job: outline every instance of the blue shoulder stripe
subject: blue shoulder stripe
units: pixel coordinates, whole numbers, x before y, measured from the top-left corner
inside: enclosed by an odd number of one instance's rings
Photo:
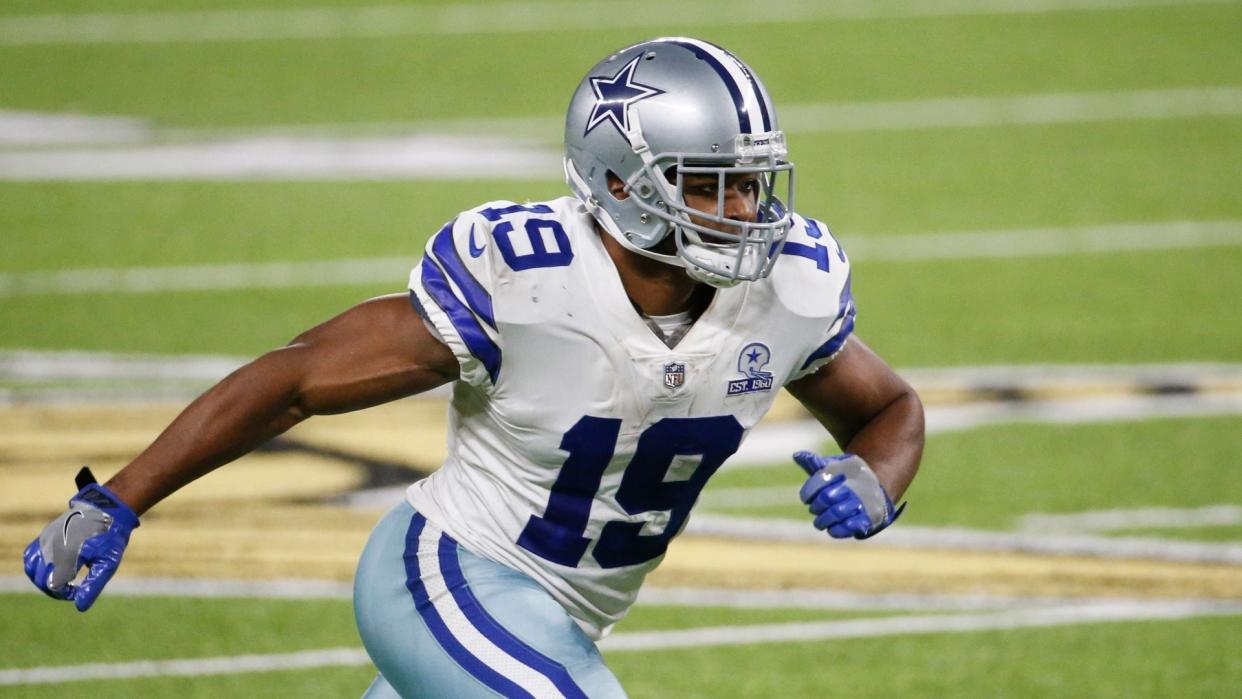
[[[840,350],[854,329],[855,315],[852,306],[848,315],[840,330],[808,357],[801,368],[806,370],[814,361],[834,355]]]
[[[490,295],[465,266],[454,244],[452,231],[455,220],[445,225],[433,238],[432,249],[437,259],[448,275],[462,292],[466,304],[485,322],[494,329],[497,329],[493,313],[492,299]]]
[[[855,327],[856,308],[853,302],[851,286],[851,279],[852,275],[848,275],[840,296],[837,317],[844,317],[845,319],[838,331],[808,357],[800,369],[807,369],[814,361],[831,356],[840,350]]]
[[[443,272],[431,257],[427,256],[423,258],[421,282],[424,289],[447,316],[472,355],[479,359],[487,370],[493,384],[497,381],[501,363],[502,354],[500,349],[479,323],[474,315],[454,294]]]

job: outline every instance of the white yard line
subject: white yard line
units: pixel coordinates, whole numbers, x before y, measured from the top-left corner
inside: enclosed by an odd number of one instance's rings
[[[1230,4],[1232,0],[887,0],[837,0],[821,3],[798,0],[769,0],[758,13],[752,3],[741,0],[695,1],[668,4],[657,0],[629,0],[624,12],[617,12],[615,4],[597,0],[580,2],[514,2],[477,5],[464,3],[437,7],[382,5],[366,7],[105,13],[28,15],[0,18],[0,46],[112,43],[145,43],[278,40],[548,32],[651,27],[655,28],[685,24],[717,26],[997,15],[1020,15],[1072,11],[1112,11],[1138,8]]]
[[[114,117],[74,114],[8,110],[0,109],[0,147],[61,145],[68,144],[109,144],[143,142],[152,138],[152,128],[146,120],[132,117]]]
[[[846,237],[843,246],[851,260],[906,261],[1031,257],[1092,253],[1242,246],[1242,220],[1219,220],[1215,221],[1175,221],[1155,223],[1125,223],[1069,228],[1039,228],[951,233],[926,233]]]
[[[889,610],[972,611],[1053,606],[1090,601],[1098,604],[1132,601],[1121,598],[1078,598],[1019,596],[980,594],[863,593],[826,589],[745,590],[713,588],[666,588],[647,585],[640,592],[638,604],[648,606],[719,607],[734,609],[788,609],[863,610]]]
[[[1188,600],[1184,601],[1126,601],[1089,603],[967,614],[901,616],[834,621],[710,627],[665,631],[617,633],[598,644],[605,653],[629,652],[838,639],[866,638],[1064,626],[1128,621],[1171,620],[1242,614],[1242,603]],[[198,676],[343,666],[367,666],[371,661],[361,648],[333,648],[320,650],[278,654],[51,666],[0,670],[0,686],[61,683],[76,681],[171,676]]]
[[[1087,532],[1102,532],[1132,529],[1171,529],[1237,525],[1242,523],[1242,507],[1230,505],[1217,505],[1191,508],[1154,507],[1130,509],[1118,509],[1062,514],[1048,514],[1036,513],[1024,515],[1020,520],[1022,529],[1028,531],[1068,533]]]
[[[230,180],[276,179],[283,180],[356,180],[469,179],[481,177],[502,180],[557,180],[561,167],[561,154],[542,144],[492,137],[421,133],[388,137],[312,138],[271,135],[192,143],[150,144],[103,148],[65,148],[0,151],[0,180],[150,180],[173,179]]]
[[[103,352],[73,351],[0,350],[0,379],[33,381],[50,380],[129,380],[218,381],[250,360],[249,358],[211,355],[177,355],[119,354]]]
[[[201,579],[189,578],[128,578],[123,575],[109,582],[106,593],[111,597],[237,598],[256,599],[331,599],[352,600],[352,584],[326,580],[302,579],[258,580]],[[0,576],[0,593],[39,593],[24,576]]]
[[[1214,116],[1234,116],[1242,114],[1242,87],[1218,87],[1084,93],[1038,94],[1004,97],[976,97],[783,106],[779,109],[782,126],[790,133],[853,131],[900,131],[922,129],[1160,119]]]
[[[603,652],[642,651],[717,646],[732,646],[782,642],[929,634],[1059,626],[1142,620],[1172,620],[1206,616],[1242,614],[1242,603],[1188,602],[1134,602],[1070,605],[1060,607],[940,616],[907,616],[819,622],[713,627],[672,631],[622,633],[605,639],[599,644]]]
[[[891,529],[864,544],[850,540],[832,541],[803,521],[790,519],[734,517],[700,512],[691,518],[685,532],[695,535],[767,541],[782,541],[850,547],[856,546],[1001,552],[1021,552],[1052,555],[1076,555],[1112,559],[1147,559],[1186,563],[1242,565],[1242,544],[1170,540],[1151,537],[1117,537],[1039,532],[1001,532],[949,527],[921,527],[905,525]]]
[[[1242,525],[1242,507],[1230,505],[1213,505],[1200,507],[1179,508],[1159,507],[1120,509],[1058,514],[1033,513],[1021,517],[1019,527],[1022,531],[1035,533],[1080,534],[1138,529],[1171,529]],[[758,509],[782,506],[791,506],[798,502],[798,487],[793,485],[778,486],[740,487],[714,489],[708,488],[701,496],[698,502],[699,509],[714,510],[726,509],[737,510]]]
[[[325,261],[247,263],[158,267],[94,268],[67,269],[51,272],[0,275],[0,296],[68,294],[127,293],[139,294],[172,291],[210,291],[269,288],[297,288],[325,286],[373,285],[382,280],[391,280],[394,292],[401,290],[410,270],[417,262],[417,257],[393,257],[389,258],[361,258]]]
[[[645,606],[710,607],[744,609],[902,610],[967,611],[1026,608],[1088,602],[1107,603],[1136,600],[1114,597],[1076,598],[985,594],[864,593],[819,588],[813,589],[747,590],[717,588],[659,587],[647,584],[641,591],[638,603]],[[165,597],[209,599],[336,600],[352,600],[352,584],[327,580],[250,580],[171,578],[132,578],[121,576],[108,584],[108,597]],[[39,594],[24,576],[0,576],[0,594]]]
[[[855,261],[901,262],[946,259],[1013,258],[1018,257],[1242,246],[1242,220],[1180,221],[1139,224],[1117,224],[1071,228],[1044,228],[977,232],[908,234],[845,238],[843,245]],[[379,280],[392,280],[395,290],[416,261],[415,257],[389,257],[296,262],[273,262],[151,267],[62,269],[56,271],[0,274],[0,297],[113,293],[139,294],[178,291],[212,291],[265,288],[301,288],[325,286],[374,285]]]
[[[448,179],[555,180],[561,177],[558,118],[475,119],[428,123],[257,127],[248,131],[182,130],[148,130],[136,119],[58,114],[21,113],[10,117],[12,136],[0,137],[0,150],[0,181],[170,179],[243,180],[387,180]],[[868,102],[789,105],[780,109],[786,131],[820,133],[1096,122],[1242,115],[1242,87],[1219,87]],[[923,240],[911,255],[926,255],[932,240]],[[95,145],[72,147],[59,144],[93,140]],[[1144,239],[1151,248],[1165,247],[1158,239]],[[1080,243],[1088,250],[1095,244],[1089,234]],[[4,114],[0,112],[0,131],[6,131]]]
[[[1242,392],[1232,391],[1219,394],[1158,395],[1136,396],[1128,395],[1041,400],[990,402],[979,402],[960,405],[932,406],[927,412],[926,429],[930,434],[971,430],[994,424],[1079,424],[1140,421],[1156,419],[1234,415],[1242,413]]]
[[[91,680],[114,680],[169,676],[188,677],[344,666],[364,666],[372,663],[369,657],[362,648],[333,648],[291,653],[162,660],[145,660],[125,662],[53,666],[0,670],[0,686],[61,683]]]

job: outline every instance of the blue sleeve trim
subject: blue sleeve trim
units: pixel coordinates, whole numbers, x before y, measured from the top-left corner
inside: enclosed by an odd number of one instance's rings
[[[465,302],[476,315],[494,329],[497,328],[494,318],[492,300],[490,295],[465,266],[454,244],[452,230],[454,222],[450,221],[433,237],[432,250],[438,261],[463,294]]]
[[[422,262],[421,282],[424,289],[447,316],[469,351],[484,365],[494,386],[501,366],[502,351],[487,334],[474,315],[453,293],[443,272],[429,255]]]
[[[851,284],[852,274],[847,277],[839,299],[837,318],[844,317],[844,321],[838,331],[810,355],[800,369],[806,370],[813,362],[823,358],[830,357],[840,350],[855,327],[856,309],[853,302]]]
[[[842,347],[854,328],[854,321],[855,317],[852,307],[850,312],[840,330],[808,357],[800,369],[806,369],[814,362],[820,359],[830,357],[838,352]]]

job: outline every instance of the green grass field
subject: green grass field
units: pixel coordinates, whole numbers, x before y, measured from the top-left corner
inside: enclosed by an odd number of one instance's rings
[[[1242,106],[1241,2],[1085,3],[1105,8],[1032,12],[1035,0],[996,0],[941,17],[914,0],[875,0],[900,16],[853,19],[798,18],[818,5],[790,3],[747,24],[703,1],[686,5],[701,18],[662,24],[656,16],[575,29],[544,8],[549,27],[518,31],[482,28],[440,35],[425,29],[392,35],[214,40],[17,42],[22,17],[63,13],[38,25],[66,32],[88,14],[167,13],[164,23],[192,11],[366,7],[366,0],[270,0],[218,3],[201,0],[10,0],[0,4],[0,110],[131,118],[147,126],[143,147],[323,130],[331,134],[473,133],[481,120],[555,151],[564,105],[583,72],[606,50],[656,35],[689,34],[732,48],[761,74],[786,118],[798,176],[797,209],[827,222],[847,246],[905,235],[1224,221],[1234,233],[1222,242],[1025,256],[895,260],[860,255],[853,268],[861,335],[897,368],[1045,364],[1242,363]],[[71,270],[403,258],[415,264],[428,236],[459,211],[492,199],[539,200],[567,194],[557,171],[484,173],[463,178],[199,178],[47,179],[16,174],[16,157],[71,151],[75,144],[21,145],[0,134],[0,348],[250,356],[271,348],[364,298],[405,289],[404,274],[363,283],[192,291],[8,294],[10,280]],[[1242,626],[1236,615],[609,653],[608,662],[634,697],[1222,697],[1242,687]],[[1242,417],[1235,413],[1066,424],[1005,424],[931,435],[904,524],[1014,533],[1025,515],[1242,505]],[[86,616],[29,592],[0,594],[0,671],[54,665],[264,654],[359,646],[348,601],[107,597]],[[913,114],[938,100],[1072,94],[1124,94],[1163,113],[1043,122],[840,130],[818,120],[816,106],[901,102]],[[91,680],[89,684],[0,684],[0,697],[32,697],[64,692],[102,697],[358,696],[375,674],[371,667],[349,666],[202,676]],[[919,610],[735,609],[642,605],[617,627],[618,633],[891,616]],[[1097,533],[1242,547],[1242,522],[1178,527],[1140,526]],[[722,471],[706,492],[800,484],[793,465]],[[1231,88],[1211,109],[1176,102],[1150,91]],[[711,508],[711,513],[801,519],[798,504]],[[20,458],[0,448],[0,479]],[[135,144],[111,143],[92,153],[121,153]],[[433,14],[450,2],[416,3]],[[0,376],[0,388],[30,382]]]
[[[1127,623],[1067,628],[853,640],[846,645],[797,643],[644,653],[609,653],[606,659],[635,697],[713,697],[764,696],[776,688],[785,696],[822,696],[827,682],[834,692],[877,698],[899,693],[931,697],[1002,695],[1059,697],[1102,696],[1229,696],[1242,663],[1231,650],[1242,638],[1236,619],[1225,618],[1157,623]],[[33,605],[30,596],[0,595],[0,608],[13,625],[40,624],[45,630],[39,642],[4,648],[11,667],[44,664],[53,648],[73,647],[79,660],[96,662],[203,657],[237,652],[272,653],[358,645],[347,601],[190,600],[161,598],[108,599],[84,618],[63,605],[50,612],[51,603]],[[146,679],[90,684],[92,697],[353,696],[374,677],[370,668],[350,667],[181,679]],[[619,627],[627,631],[843,617],[804,610],[786,613],[700,609],[687,613],[660,607],[638,610]],[[47,687],[5,688],[5,697],[46,697]],[[69,692],[86,686],[76,683],[62,686]],[[886,667],[881,682],[875,673],[878,667]],[[1065,657],[1075,657],[1074,666],[1065,667]]]

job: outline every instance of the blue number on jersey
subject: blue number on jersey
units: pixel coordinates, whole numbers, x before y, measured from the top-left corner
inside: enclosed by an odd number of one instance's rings
[[[641,522],[611,521],[604,526],[593,555],[603,569],[640,564],[663,554],[670,540],[678,533],[707,480],[739,446],[744,430],[733,416],[692,418],[664,418],[641,433],[634,455],[626,468],[615,498],[628,514],[669,510],[670,515],[662,532],[644,536]],[[566,433],[559,447],[570,454],[555,482],[543,517],[532,515],[516,543],[545,559],[570,567],[576,567],[592,541],[584,536],[592,504],[604,472],[612,458],[621,425],[620,419],[585,416]],[[700,456],[699,464],[689,479],[682,481],[664,481],[675,456]]]
[[[570,567],[576,567],[592,540],[582,536],[586,528],[595,493],[599,488],[603,473],[612,459],[622,420],[584,416],[563,437],[558,448],[569,453],[552,488],[548,504],[542,517],[531,516],[516,543],[545,559]]]
[[[781,253],[807,258],[815,262],[818,269],[825,272],[830,271],[829,250],[826,245],[814,244],[809,245],[791,242],[786,242],[782,248]],[[807,218],[806,223],[806,229],[809,236],[815,239],[821,239],[823,234],[815,220]],[[841,261],[845,261],[844,253],[838,249],[838,256]]]
[[[510,206],[499,208],[483,208],[478,213],[488,220],[493,222],[501,220],[504,216],[515,213],[540,213],[542,214],[553,213],[551,207],[542,204],[528,205],[515,204]]]
[[[566,233],[560,222],[553,219],[527,218],[523,224],[524,230],[529,241],[530,252],[517,253],[510,237],[514,232],[513,222],[501,221],[491,232],[506,263],[515,271],[539,268],[569,266],[574,256]],[[516,213],[535,213],[539,214],[554,213],[547,205],[515,205],[496,209],[487,207],[478,212],[490,221],[500,221],[502,217]],[[550,231],[556,247],[556,251],[550,251],[544,237],[544,231]]]

